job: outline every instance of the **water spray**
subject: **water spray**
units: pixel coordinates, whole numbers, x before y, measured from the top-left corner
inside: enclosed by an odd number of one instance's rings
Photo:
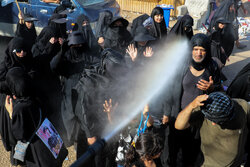
[[[163,50],[158,53],[159,58],[143,71],[142,75],[139,75],[140,78],[137,78],[136,82],[140,82],[143,81],[143,85],[136,88],[132,90],[127,90],[133,92],[136,96],[131,99],[127,99],[123,104],[119,104],[121,110],[121,113],[125,113],[127,115],[125,117],[119,116],[115,119],[113,124],[107,126],[103,133],[103,139],[97,140],[94,144],[90,146],[85,154],[79,158],[76,162],[71,165],[71,167],[78,167],[88,162],[89,158],[94,156],[100,151],[104,148],[106,142],[107,142],[122,129],[134,118],[140,113],[145,105],[162,91],[166,86],[168,91],[174,91],[169,88],[169,83],[174,77],[177,71],[184,65],[185,61],[188,57],[187,52],[188,54],[188,44],[187,40],[183,40],[174,42],[166,44],[169,45]]]

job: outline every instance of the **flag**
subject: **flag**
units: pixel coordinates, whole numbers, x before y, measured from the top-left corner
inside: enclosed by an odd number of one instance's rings
[[[2,0],[1,5],[3,7],[13,2],[15,2],[15,0]]]

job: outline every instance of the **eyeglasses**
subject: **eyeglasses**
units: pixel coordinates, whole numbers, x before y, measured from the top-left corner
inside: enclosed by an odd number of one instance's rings
[[[16,53],[22,53],[20,52],[25,50],[22,49],[14,49],[13,52]]]

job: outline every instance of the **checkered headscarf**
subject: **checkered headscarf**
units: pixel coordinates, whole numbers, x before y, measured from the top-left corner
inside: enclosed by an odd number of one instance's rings
[[[201,110],[205,117],[206,118],[211,121],[217,124],[221,124],[220,125],[227,121],[231,120],[234,117],[234,113],[232,109],[233,107],[233,103],[231,99],[228,96],[221,92],[214,92],[210,94],[208,99],[204,102],[205,104],[202,108],[202,110]]]

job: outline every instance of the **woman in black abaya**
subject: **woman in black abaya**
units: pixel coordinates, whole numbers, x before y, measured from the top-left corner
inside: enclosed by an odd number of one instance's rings
[[[125,55],[127,47],[132,40],[132,37],[130,33],[127,29],[127,27],[129,23],[127,20],[121,17],[117,16],[118,17],[113,17],[113,18],[105,35],[104,48],[110,48],[119,52],[123,55]]]
[[[11,127],[11,130],[16,141],[28,142],[33,134],[35,133],[37,129],[41,124],[38,123],[44,120],[41,108],[36,101],[33,96],[33,91],[32,80],[22,68],[16,67],[9,70],[6,77],[7,82],[10,90],[13,96],[7,96],[5,106],[9,114]],[[31,140],[29,145],[26,151],[25,159],[25,163],[27,167],[37,166],[42,167],[57,167],[61,166],[68,153],[65,147],[63,145],[60,151],[58,158],[56,160],[55,158],[43,142],[35,135]],[[13,144],[12,147],[16,147]]]
[[[0,122],[0,132],[2,141],[6,151],[12,151],[10,156],[11,160],[11,164],[15,165],[20,164],[18,162],[13,160],[12,157],[13,147],[11,147],[16,141],[12,134],[9,117],[4,107],[4,104],[6,95],[10,95],[11,93],[9,90],[8,85],[6,82],[6,75],[9,70],[14,67],[21,67],[25,72],[29,73],[33,76],[34,72],[32,66],[33,68],[33,64],[31,52],[29,51],[28,50],[26,46],[23,38],[19,37],[14,37],[9,43],[6,50],[5,51],[5,56],[0,66],[0,117],[1,121]]]
[[[77,19],[76,24],[73,29],[73,31],[77,31],[81,32],[86,40],[87,43],[89,48],[92,53],[92,56],[99,57],[100,57],[101,47],[98,45],[96,37],[95,37],[91,28],[90,23],[88,17],[83,14],[80,14]]]
[[[170,36],[173,35],[185,37],[190,40],[191,40],[191,39],[193,35],[193,28],[192,30],[193,22],[193,18],[189,15],[184,15],[184,16],[180,18],[170,31]]]
[[[104,11],[99,13],[99,18],[95,29],[96,31],[96,37],[98,41],[98,43],[102,48],[104,45],[105,35],[110,24],[112,20],[113,16],[112,12],[111,12],[107,10]]]
[[[153,53],[152,46],[152,41],[156,40],[155,39],[155,38],[151,36],[146,28],[142,26],[140,26],[135,30],[135,34],[133,42],[128,46],[127,52],[128,56],[126,56],[126,60],[131,58],[134,63],[133,62],[133,66],[143,65],[148,60],[152,57]],[[131,61],[127,61],[127,63],[129,62]]]
[[[29,50],[31,50],[31,49],[33,45],[36,41],[37,36],[36,31],[34,24],[34,21],[37,21],[37,19],[32,17],[33,16],[29,14],[25,14],[23,18],[21,15],[21,14],[18,15],[19,19],[19,22],[17,23],[16,36],[24,38],[25,41]]]
[[[223,39],[223,31],[229,23],[228,21],[227,21],[223,18],[218,18],[216,21],[215,25],[209,37],[211,41],[211,56],[214,57],[218,58],[223,65],[225,65],[226,61],[228,57],[225,52],[224,48],[222,47]]]
[[[209,25],[209,31],[210,33],[214,31],[215,30],[213,30],[216,25],[216,21],[220,18],[224,18],[229,23],[221,32],[221,45],[225,51],[226,57],[229,57],[231,54],[233,50],[235,38],[235,34],[233,26],[233,22],[235,18],[234,5],[234,1],[232,0],[224,0],[216,10],[214,15],[211,20],[211,22]]]
[[[163,16],[164,12],[162,8],[160,7],[156,7],[152,10],[151,17],[153,20],[153,26],[150,30],[150,34],[154,37],[155,37],[157,41],[160,40],[164,39],[167,35],[167,30],[165,20]]]

